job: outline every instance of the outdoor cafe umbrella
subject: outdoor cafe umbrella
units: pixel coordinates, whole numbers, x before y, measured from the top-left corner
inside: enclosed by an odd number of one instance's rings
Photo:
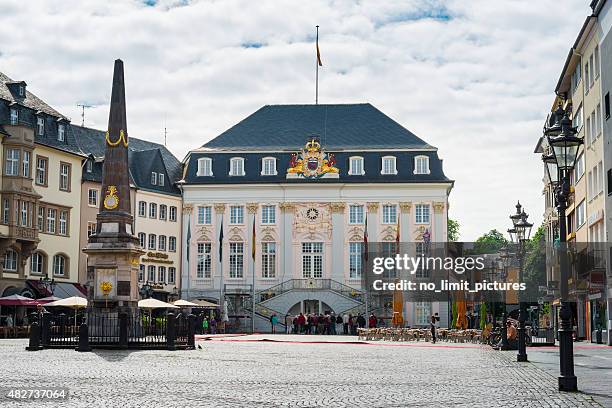
[[[205,300],[196,300],[192,303],[194,303],[198,306],[196,307],[207,308],[215,308],[219,307],[219,305]]]
[[[36,306],[36,300],[16,294],[8,296],[0,297],[0,306]]]
[[[185,300],[181,299],[174,302],[173,301],[173,305],[180,307],[197,307],[198,305],[198,304]]]
[[[37,303],[40,304],[45,304],[59,300],[62,300],[62,298],[54,296],[48,296],[48,297],[37,299],[36,300]]]
[[[177,308],[179,307],[169,303],[168,303],[152,298],[147,298],[149,299],[140,300],[138,303],[138,307],[141,308],[146,309],[169,308]]]
[[[74,318],[74,324],[76,330],[77,322],[77,311],[79,308],[83,308],[87,307],[88,301],[82,297],[75,296],[71,297],[54,301],[46,304],[45,306],[52,307],[58,306],[59,307],[69,307],[75,309]]]

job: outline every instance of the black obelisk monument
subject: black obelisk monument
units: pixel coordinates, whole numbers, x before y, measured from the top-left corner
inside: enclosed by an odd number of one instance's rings
[[[144,252],[140,247],[138,238],[134,234],[132,209],[130,201],[130,188],[128,154],[129,141],[127,127],[123,61],[115,60],[108,129],[105,135],[105,154],[103,168],[100,210],[97,217],[96,233],[89,238],[87,247],[83,250],[88,256],[88,279],[91,288],[89,296],[96,306],[108,309],[131,309],[135,307],[139,297],[137,282],[139,259]]]

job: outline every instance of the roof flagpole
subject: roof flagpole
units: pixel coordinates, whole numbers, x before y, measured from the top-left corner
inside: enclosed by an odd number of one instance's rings
[[[319,66],[322,66],[319,47],[318,42],[318,35],[319,27],[320,26],[316,25],[316,85],[315,100],[315,104],[318,104],[318,78]]]

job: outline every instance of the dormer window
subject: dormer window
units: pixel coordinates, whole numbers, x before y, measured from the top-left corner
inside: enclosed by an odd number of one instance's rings
[[[164,186],[165,184],[165,178],[164,174],[160,173],[158,175],[158,185],[160,186]]]
[[[262,166],[261,175],[267,176],[276,175],[277,175],[276,164],[276,159],[272,157],[266,157],[262,159]]]
[[[156,172],[152,172],[151,175],[151,185],[157,185],[157,178],[158,174]]]
[[[37,120],[37,133],[39,136],[43,136],[44,134],[45,121],[43,117],[38,117]]]
[[[230,159],[230,170],[229,175],[232,176],[243,176],[245,175],[244,168],[244,158],[239,157],[235,157]]]
[[[430,174],[429,161],[429,157],[427,156],[416,156],[415,159],[415,163],[414,174]]]
[[[381,174],[386,175],[397,175],[396,160],[397,159],[393,156],[384,156],[383,158],[382,156],[381,170]]]
[[[89,159],[86,162],[86,171],[87,173],[91,173],[93,170],[93,160]]]
[[[365,173],[363,161],[363,157],[355,156],[349,158],[349,175],[364,175]]]
[[[20,97],[24,97],[25,95],[25,87],[24,85],[20,85],[19,84],[18,91]]]
[[[198,163],[197,176],[213,176],[212,167],[212,159],[210,158],[200,158],[199,160],[198,158]]]
[[[11,108],[10,111],[10,124],[13,125],[17,125],[19,120],[19,113],[17,108]]]
[[[65,140],[65,125],[63,124],[59,124],[58,127],[58,141],[64,142]]]

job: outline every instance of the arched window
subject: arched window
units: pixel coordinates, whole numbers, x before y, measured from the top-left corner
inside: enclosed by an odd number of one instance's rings
[[[61,254],[58,254],[53,257],[53,275],[56,276],[65,276],[67,272],[67,257]]]
[[[276,164],[276,158],[272,157],[264,157],[262,160],[262,166],[261,175],[268,176],[273,175],[277,175]]]
[[[393,156],[384,156],[383,158],[382,156],[381,170],[381,174],[386,175],[396,175],[397,173],[396,162],[396,158]]]
[[[427,156],[416,156],[415,159],[415,163],[414,174],[430,174],[429,161],[429,157]]]
[[[364,165],[363,161],[363,157],[358,156],[354,156],[349,158],[349,175],[364,175],[365,173]]]
[[[245,175],[244,168],[244,158],[240,157],[235,157],[230,159],[230,168],[229,175],[232,176],[243,176]]]
[[[146,248],[146,234],[141,232],[142,233],[138,233],[139,241],[139,243],[142,248]]]
[[[45,255],[40,252],[35,252],[31,255],[30,260],[30,269],[32,274],[41,274],[45,273],[45,269],[46,259]]]
[[[18,256],[17,252],[12,249],[8,249],[5,254],[4,263],[4,270],[7,271],[17,271],[18,257]]]
[[[196,176],[213,176],[212,165],[212,159],[210,158],[199,158],[197,164],[198,162],[197,172]]]

